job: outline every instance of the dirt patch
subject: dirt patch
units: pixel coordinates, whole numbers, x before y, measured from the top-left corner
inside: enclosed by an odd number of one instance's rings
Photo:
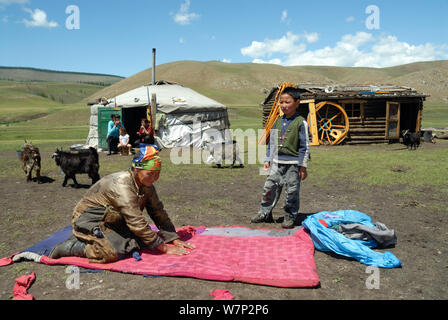
[[[356,261],[331,254],[315,251],[315,260],[321,283],[320,287],[313,289],[288,289],[229,282],[220,282],[178,277],[150,277],[112,272],[92,273],[80,273],[80,289],[66,289],[65,282],[68,276],[65,266],[48,266],[32,262],[22,262],[0,268],[0,300],[11,299],[15,277],[35,271],[37,280],[28,291],[39,300],[70,299],[133,299],[170,300],[174,299],[211,300],[210,292],[216,289],[228,289],[237,300],[267,299],[278,300],[305,299],[447,299],[448,292],[447,214],[439,199],[432,197],[432,190],[424,189],[412,196],[401,196],[394,189],[360,188],[349,183],[331,183],[319,188],[310,178],[301,187],[301,207],[302,221],[307,215],[322,211],[332,211],[344,209],[358,210],[371,216],[373,221],[380,221],[396,231],[398,242],[395,248],[386,249],[396,255],[403,263],[402,268],[380,269],[380,289],[367,289],[366,281],[369,276],[366,266]],[[203,170],[226,170],[232,182],[213,181],[180,175],[178,181],[164,181],[163,174],[156,185],[159,195],[176,226],[240,226],[281,229],[280,223],[252,225],[249,218],[257,212],[265,176],[258,175],[258,166],[248,166],[242,169],[215,169],[205,166]],[[0,180],[0,207],[2,211],[0,242],[0,256],[4,257],[28,247],[49,236],[69,224],[73,208],[91,184],[86,175],[79,175],[78,183],[84,184],[82,188],[62,187],[63,178],[56,166],[42,169],[46,184],[26,183],[25,176]],[[107,157],[100,153],[100,160],[103,168],[113,161],[130,161],[118,156]],[[282,215],[283,196],[274,212],[274,217],[280,222]],[[0,155],[9,158],[17,157],[15,152]],[[100,175],[107,173],[100,169]]]

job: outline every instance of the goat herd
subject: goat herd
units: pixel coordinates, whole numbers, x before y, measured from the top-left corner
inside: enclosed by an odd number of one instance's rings
[[[73,180],[75,187],[80,187],[76,179],[76,174],[87,173],[92,180],[92,185],[100,179],[99,172],[99,158],[96,148],[90,147],[89,149],[77,151],[65,151],[57,149],[53,154],[52,157],[55,161],[56,165],[60,167],[65,176],[62,186],[66,186],[69,178]],[[41,166],[41,156],[38,148],[31,143],[26,142],[21,148],[20,153],[20,160],[28,182],[32,181],[32,171],[35,170],[37,182],[42,183],[40,174]]]

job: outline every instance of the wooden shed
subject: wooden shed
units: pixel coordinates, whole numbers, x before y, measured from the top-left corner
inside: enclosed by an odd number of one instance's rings
[[[340,86],[336,85],[297,85],[291,84],[301,91],[301,103],[298,111],[309,122],[312,145],[318,145],[322,144],[333,145],[341,143],[352,144],[398,142],[402,131],[407,129],[411,132],[417,132],[421,130],[421,124],[423,103],[429,95],[417,92],[414,88],[386,85],[377,86],[367,85]],[[284,84],[271,90],[266,98],[261,104],[263,112],[263,128],[269,130],[267,124],[272,123],[273,111],[278,103],[278,93],[286,86]]]

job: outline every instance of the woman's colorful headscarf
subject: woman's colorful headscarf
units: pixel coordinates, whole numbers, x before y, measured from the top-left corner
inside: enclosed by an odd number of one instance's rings
[[[161,160],[159,156],[158,157],[159,149],[157,146],[149,144],[140,144],[140,148],[136,155],[132,161],[132,168],[143,169],[151,171],[157,170],[161,170]]]

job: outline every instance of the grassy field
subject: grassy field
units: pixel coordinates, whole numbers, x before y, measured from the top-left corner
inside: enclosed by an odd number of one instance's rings
[[[362,190],[368,191],[370,187],[393,187],[396,193],[407,195],[417,192],[423,188],[431,188],[435,197],[446,198],[448,194],[446,183],[448,168],[448,163],[440,159],[448,159],[448,142],[443,140],[437,140],[438,147],[427,150],[420,149],[415,152],[407,151],[401,144],[389,145],[384,145],[378,153],[378,147],[360,146],[312,147],[312,156],[309,182],[317,186],[325,186],[329,181],[355,185]],[[90,110],[86,105],[80,103],[64,106],[59,105],[56,111],[42,118],[0,126],[0,152],[12,152],[19,149],[25,138],[39,146],[43,152],[52,152],[57,147],[63,147],[67,149],[72,144],[85,142],[88,131],[88,125]],[[163,155],[165,162],[164,179],[175,181],[179,174],[187,174],[198,179],[212,182],[216,179],[231,182],[231,178],[223,171],[217,171],[201,170],[208,165],[174,164],[170,161],[170,154],[167,150]],[[251,128],[256,133],[261,127],[260,111],[257,106],[243,105],[230,105],[229,110],[229,116],[232,130],[240,129],[244,132]],[[240,145],[241,153],[246,166],[257,168],[261,167],[262,157],[253,155],[264,147],[256,145],[255,140],[249,145],[247,139],[245,145]],[[0,178],[13,177],[21,174],[16,159],[1,161],[9,161],[11,170],[0,173]],[[108,172],[122,169],[118,163],[116,168],[113,163],[108,162],[102,169]],[[55,166],[53,160],[48,157],[43,160],[43,167],[50,168]],[[442,119],[448,119],[448,115],[444,108],[434,109],[440,111]],[[443,123],[430,120],[426,122],[426,126],[436,126]],[[192,164],[194,155],[190,154]],[[439,122],[440,117],[433,118]],[[252,159],[258,159],[256,164]],[[263,148],[260,154],[264,154]],[[433,110],[429,107],[428,112]]]
[[[425,102],[423,112],[422,123],[422,127],[443,128],[448,128],[448,104],[440,101],[430,101]]]
[[[52,152],[57,147],[67,148],[74,143],[84,143],[89,131],[90,109],[81,99],[101,87],[92,85],[68,83],[35,83],[0,81],[0,110],[4,113],[0,130],[0,152],[13,152],[19,149],[25,139],[39,146],[42,152]],[[318,185],[330,180],[339,180],[345,183],[354,183],[362,187],[390,185],[403,186],[396,192],[411,193],[423,186],[429,186],[441,195],[448,196],[448,189],[446,185],[447,163],[440,160],[448,158],[448,151],[446,141],[438,140],[439,145],[444,147],[432,149],[427,152],[409,152],[400,145],[385,146],[384,152],[378,152],[377,148],[350,146],[312,147],[312,181]],[[261,97],[255,93],[250,103],[228,104],[231,129],[246,132],[251,128],[255,134],[262,127],[261,108],[259,104]],[[448,127],[448,105],[438,101],[426,101],[424,109],[422,127]],[[254,139],[250,145],[247,140],[241,147],[247,165],[260,166],[262,156],[253,156],[253,152],[263,154],[263,147],[257,146]],[[174,178],[181,170],[186,170],[195,176],[201,177],[201,165],[186,166],[171,164],[165,175],[166,179]],[[20,173],[15,163],[11,163],[12,170],[0,173],[0,177],[13,176]],[[70,98],[66,101],[79,101],[71,104],[59,102],[57,97],[62,97],[66,95]],[[55,165],[50,159],[44,159],[44,166]],[[258,159],[258,163],[248,161],[251,154],[252,159]],[[34,120],[33,115],[42,115]],[[224,174],[220,179],[227,179]]]
[[[49,115],[72,108],[71,104],[75,104],[87,96],[103,88],[102,86],[77,83],[43,82],[27,82],[5,81],[0,81],[0,109],[3,116],[0,120],[0,124],[7,124],[36,118],[40,118],[45,115]]]

